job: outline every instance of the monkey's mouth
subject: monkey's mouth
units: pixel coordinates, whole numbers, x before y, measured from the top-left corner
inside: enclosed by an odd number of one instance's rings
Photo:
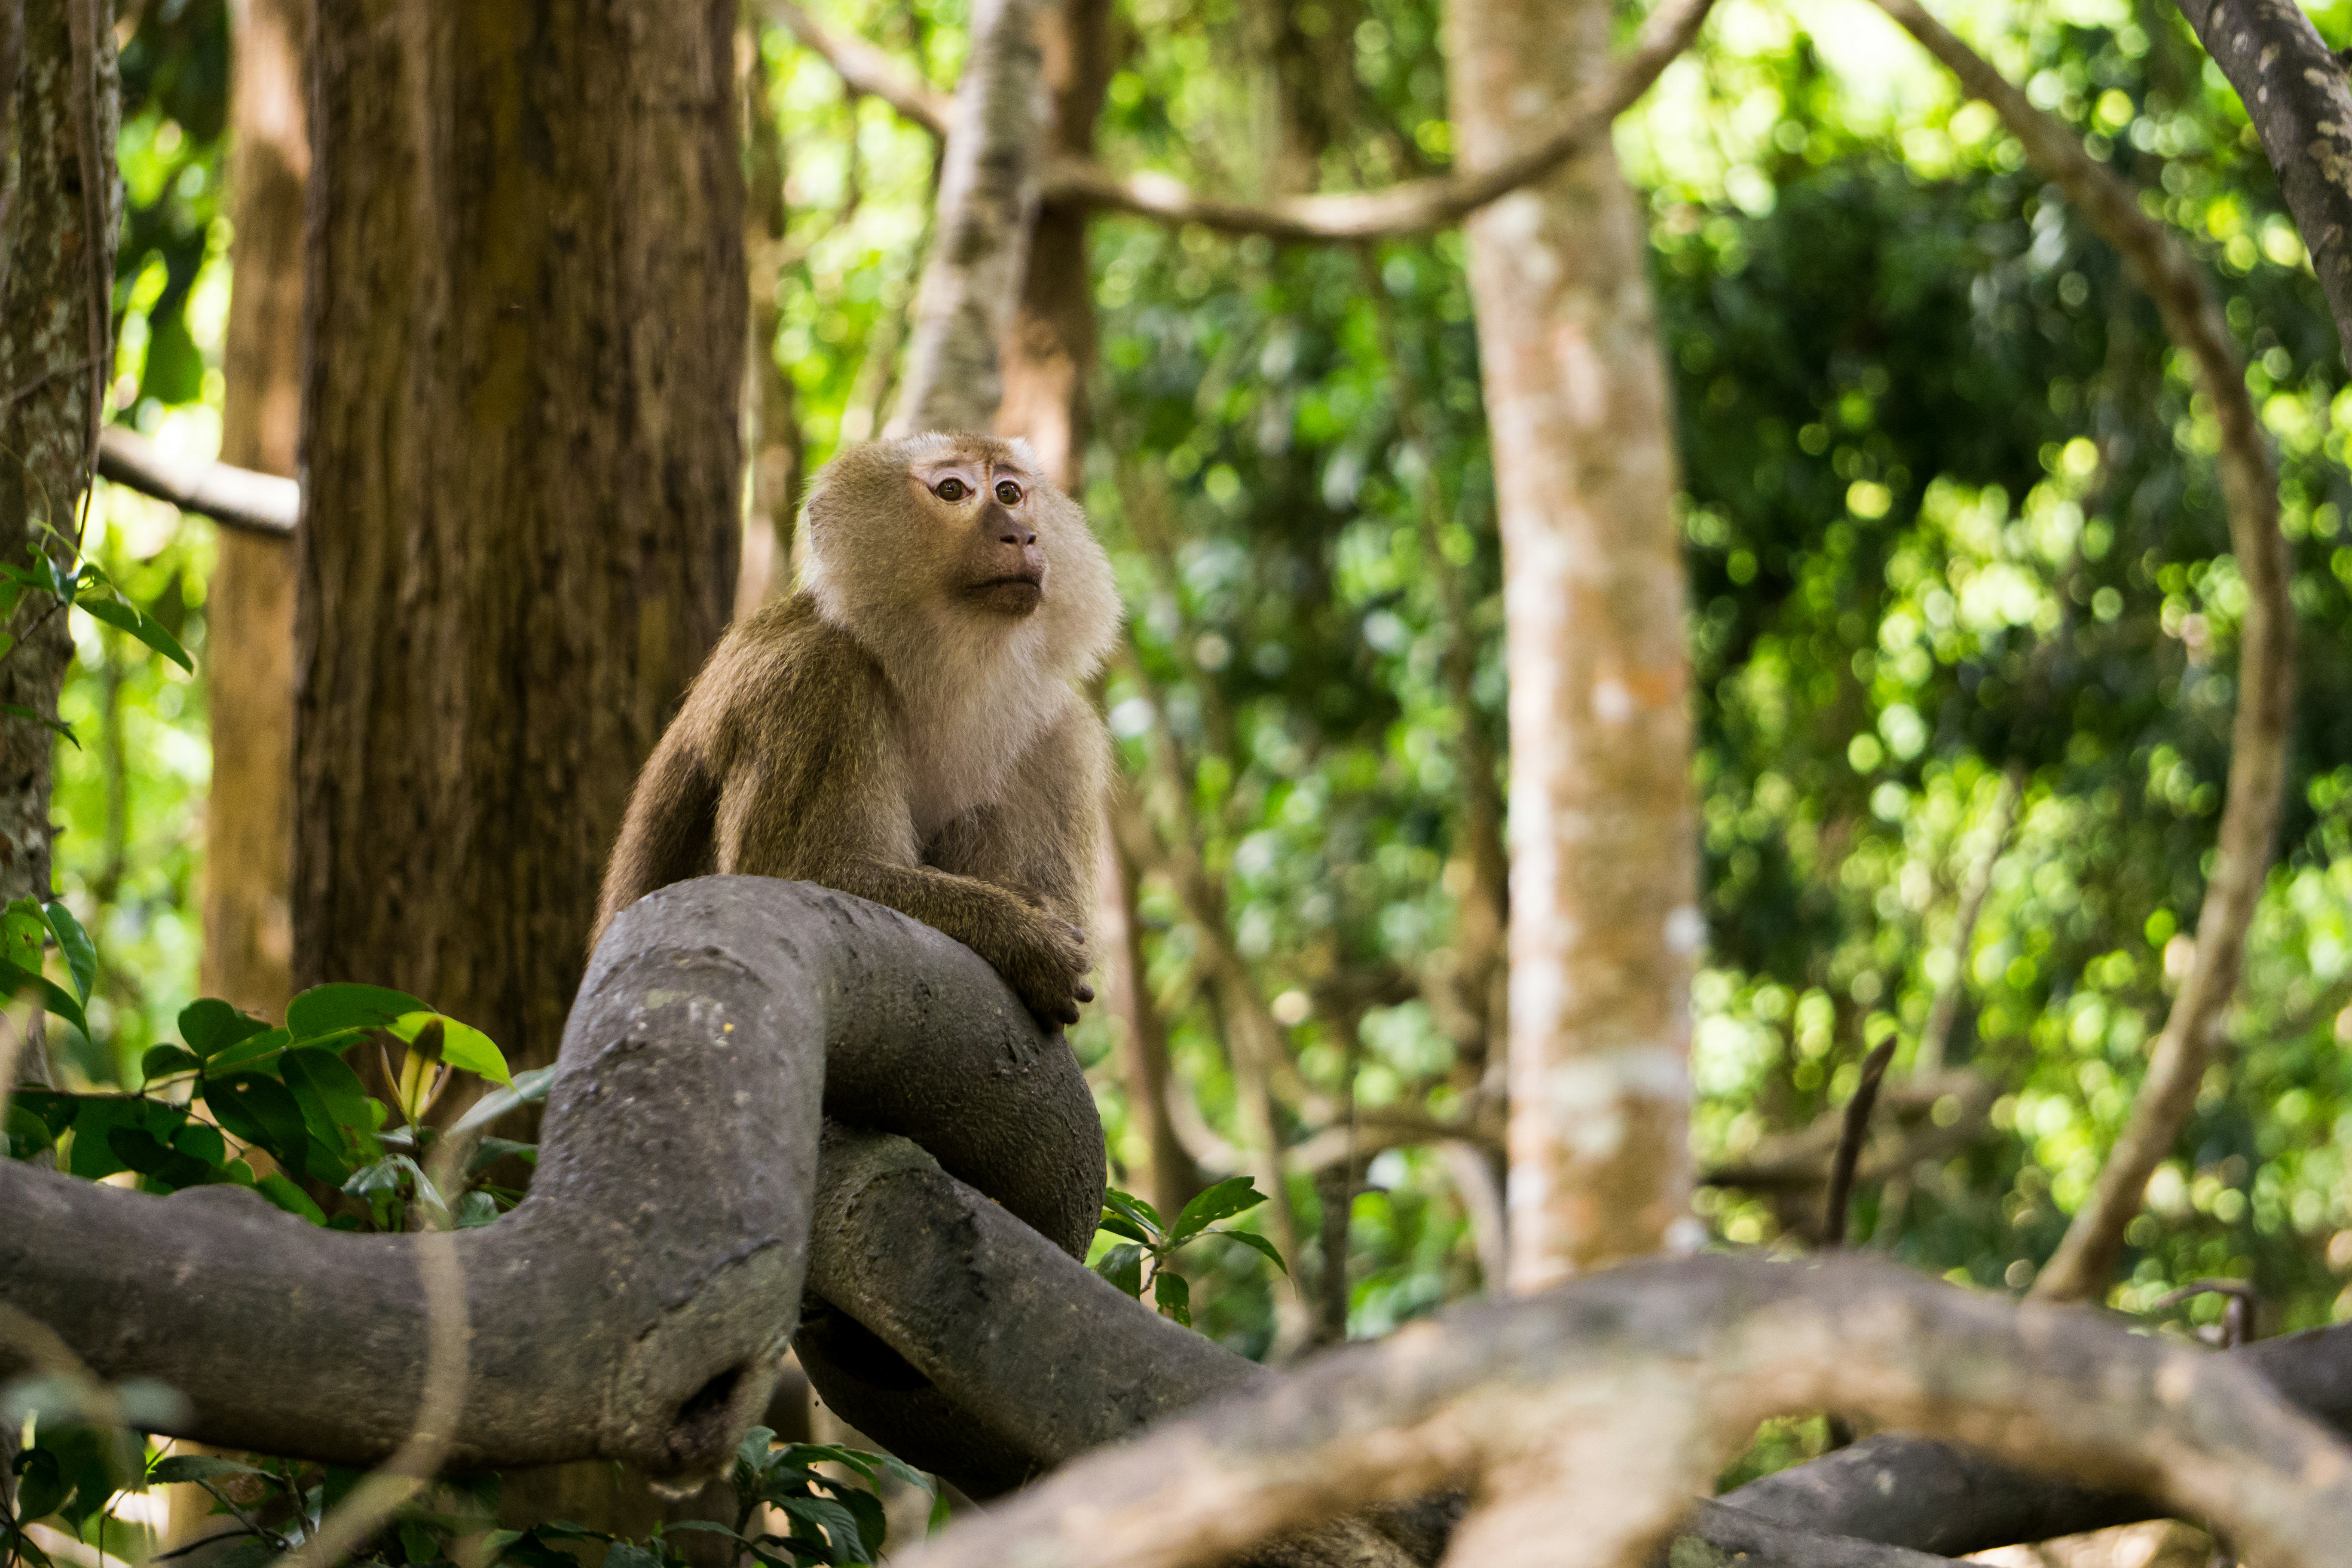
[[[973,595],[987,608],[1007,615],[1024,616],[1038,608],[1043,597],[1043,573],[1009,574],[986,580],[973,585]]]

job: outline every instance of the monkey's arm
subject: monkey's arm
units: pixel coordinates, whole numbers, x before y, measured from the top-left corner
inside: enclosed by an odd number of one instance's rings
[[[845,654],[803,663],[769,705],[775,717],[730,748],[733,762],[721,781],[718,810],[718,863],[719,870],[813,881],[892,907],[963,942],[989,962],[1041,1019],[1076,1023],[1087,961],[1083,930],[1001,886],[919,864],[904,762],[877,674],[865,675]]]
[[[942,828],[924,856],[931,865],[1024,894],[1083,930],[1090,925],[1102,804],[1109,775],[1109,742],[1102,722],[1087,703],[1073,691],[1063,713],[1023,758],[1003,799],[967,813]]]
[[[666,731],[635,784],[623,826],[603,881],[591,951],[616,912],[655,890],[702,872],[711,849],[718,788],[698,744],[698,727],[685,714]]]

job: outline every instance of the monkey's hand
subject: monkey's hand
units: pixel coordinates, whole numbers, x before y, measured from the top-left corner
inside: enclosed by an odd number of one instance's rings
[[[1070,1026],[1079,1022],[1079,1004],[1093,1001],[1095,993],[1083,978],[1093,966],[1084,931],[1043,910],[1024,910],[997,953],[989,955],[998,971],[1040,1021],[1049,1026]]]

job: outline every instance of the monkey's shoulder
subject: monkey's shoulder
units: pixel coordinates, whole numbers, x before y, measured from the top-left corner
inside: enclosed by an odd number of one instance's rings
[[[889,701],[888,687],[878,662],[848,633],[824,618],[804,593],[766,607],[729,630],[697,685],[713,699],[703,717],[713,748],[723,753],[743,744],[772,742],[780,731],[822,728],[831,731],[882,726]]]

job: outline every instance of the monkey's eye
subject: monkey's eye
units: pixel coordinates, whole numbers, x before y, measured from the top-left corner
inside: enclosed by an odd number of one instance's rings
[[[1023,497],[1019,486],[1009,480],[999,481],[995,489],[995,494],[998,500],[1007,506],[1017,505]]]
[[[952,503],[961,501],[966,495],[967,488],[962,480],[951,477],[943,480],[937,486],[935,493],[943,500]]]

